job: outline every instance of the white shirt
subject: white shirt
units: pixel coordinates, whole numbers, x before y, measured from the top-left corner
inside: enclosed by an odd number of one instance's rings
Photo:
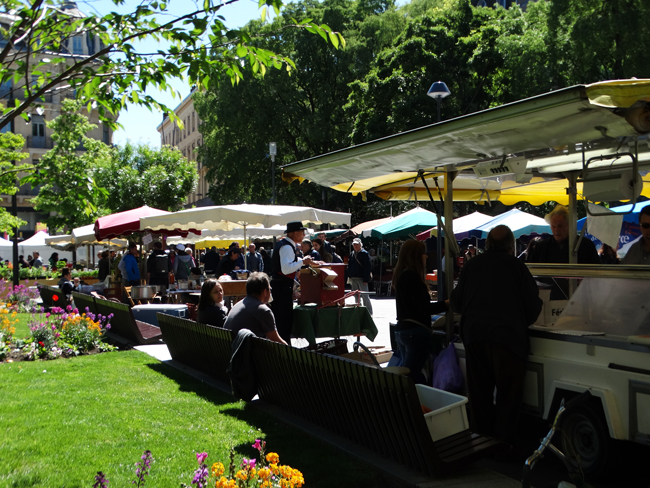
[[[295,261],[296,257],[295,252],[295,243],[291,238],[286,237],[285,239],[292,245],[288,246],[285,245],[280,247],[280,260],[281,270],[282,274],[287,275],[298,271],[303,265],[303,261],[299,258]]]

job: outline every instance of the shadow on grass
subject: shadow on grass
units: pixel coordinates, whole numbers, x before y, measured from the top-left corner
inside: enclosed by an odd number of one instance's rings
[[[223,405],[230,404],[237,401],[233,397],[206,383],[193,377],[187,373],[164,363],[160,362],[152,362],[145,365],[152,370],[167,377],[178,384],[179,391],[193,393],[211,403],[215,405]]]

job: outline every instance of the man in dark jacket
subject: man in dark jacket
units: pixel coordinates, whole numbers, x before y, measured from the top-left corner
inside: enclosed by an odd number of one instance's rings
[[[162,248],[162,242],[154,242],[153,247],[154,248],[147,261],[148,285],[163,285],[167,287],[169,283],[169,272],[170,270],[169,259]]]
[[[458,284],[451,294],[450,303],[454,311],[462,314],[460,325],[461,337],[465,348],[469,399],[470,423],[472,431],[498,438],[506,442],[512,443],[523,398],[523,386],[526,362],[529,350],[528,327],[537,319],[542,307],[536,283],[525,264],[514,256],[515,240],[511,230],[506,226],[500,225],[491,230],[486,241],[486,252],[473,258],[463,267]],[[493,400],[495,386],[497,391],[495,406]]]
[[[351,286],[351,290],[360,290],[363,292],[368,292],[368,284],[371,279],[371,267],[369,253],[363,249],[362,242],[358,237],[353,240],[353,251],[349,257],[347,274],[348,278],[348,282]],[[371,302],[368,293],[362,293],[362,298],[365,306],[371,315],[373,312]]]
[[[205,254],[204,263],[204,268],[205,274],[215,274],[220,261],[220,257],[215,246],[214,246]]]

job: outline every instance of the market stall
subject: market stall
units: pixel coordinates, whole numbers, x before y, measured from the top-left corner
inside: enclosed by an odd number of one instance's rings
[[[441,188],[448,250],[453,249],[453,201],[468,200],[487,203],[497,200],[509,206],[524,200],[536,206],[551,200],[568,206],[568,234],[569,264],[528,265],[534,276],[583,279],[578,294],[574,279],[570,288],[571,302],[566,314],[545,300],[543,314],[547,307],[563,320],[542,324],[543,329],[529,330],[531,352],[526,367],[525,402],[528,411],[546,419],[555,413],[562,398],[570,398],[589,389],[592,396],[588,407],[567,413],[562,441],[565,452],[576,452],[583,471],[594,473],[606,467],[610,438],[646,444],[650,436],[650,383],[646,372],[650,371],[650,345],[647,339],[647,284],[650,280],[650,266],[577,265],[578,237],[576,219],[578,198],[591,202],[633,200],[640,195],[650,196],[650,147],[646,141],[650,128],[650,80],[630,79],[574,86],[399,134],[284,166],[287,178],[299,177],[345,192],[369,191],[387,199],[424,199],[436,185]],[[624,290],[640,291],[641,301],[628,300]],[[446,327],[449,340],[454,329],[453,315],[448,313]],[[446,260],[448,287],[452,287],[451,259]],[[602,313],[605,302],[610,306],[609,314]]]

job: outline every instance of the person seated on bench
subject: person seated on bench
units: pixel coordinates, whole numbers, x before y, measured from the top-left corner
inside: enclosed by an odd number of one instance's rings
[[[228,311],[223,302],[223,287],[216,279],[208,279],[202,286],[198,307],[198,313],[197,322],[223,328]]]
[[[75,286],[71,280],[71,276],[70,269],[64,266],[61,271],[61,275],[58,284],[59,289],[62,291],[66,298],[67,303],[70,303],[71,299],[71,293],[77,290]]]
[[[276,327],[274,315],[268,305],[271,298],[271,288],[268,276],[264,273],[260,272],[256,272],[249,277],[246,284],[247,297],[235,304],[227,318],[225,324],[225,328],[231,330],[233,340],[241,329],[249,329],[256,335],[283,344],[287,344],[279,335]]]

